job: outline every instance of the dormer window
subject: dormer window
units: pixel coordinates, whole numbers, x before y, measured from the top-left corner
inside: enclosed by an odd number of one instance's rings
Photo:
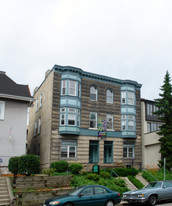
[[[95,86],[91,86],[90,89],[90,100],[95,101],[97,101],[97,88]]]

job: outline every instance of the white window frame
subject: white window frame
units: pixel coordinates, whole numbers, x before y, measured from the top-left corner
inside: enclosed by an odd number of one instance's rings
[[[77,155],[77,145],[75,140],[71,141],[73,140],[66,140],[62,141],[61,145],[61,159],[76,159]],[[74,148],[74,157],[72,156],[71,158],[70,153],[70,149],[73,148]],[[64,150],[64,154],[66,150],[66,155],[65,157],[63,156],[62,155],[65,155],[63,154],[62,153]]]
[[[98,97],[97,93],[98,95],[97,88],[95,86],[91,86],[90,89],[90,100],[93,101],[97,101],[98,98],[97,95]],[[93,97],[94,97],[94,98],[93,99]]]
[[[38,128],[38,124],[36,120],[35,122],[34,135],[35,136],[37,136]]]
[[[43,107],[42,106],[42,93],[40,96],[40,104],[39,108]]]
[[[126,104],[126,91],[122,91],[121,94],[121,104]]]
[[[42,133],[41,132],[41,118],[39,118],[38,123],[38,134]]]
[[[113,130],[113,119],[113,115],[112,114],[108,114],[106,115],[107,129],[109,130]],[[112,128],[107,128],[109,127],[109,123],[111,127]],[[110,122],[109,119],[111,119],[112,121]]]
[[[70,80],[69,81],[69,95],[74,96],[76,96],[76,81]]]
[[[106,103],[114,104],[113,103],[113,91],[109,89],[107,89],[106,94]]]
[[[97,113],[95,112],[90,112],[90,119],[89,124],[89,128],[96,129],[97,129]],[[95,124],[96,127],[91,127],[91,122],[93,122],[93,126]],[[92,115],[95,115],[95,119],[91,119]]]
[[[62,80],[61,85],[61,95],[66,95],[67,93],[67,80]]]
[[[36,111],[38,111],[38,96],[36,99]]]
[[[0,120],[4,120],[5,114],[5,102],[4,101],[0,101]]]
[[[130,105],[134,105],[135,97],[135,93],[133,92],[128,91],[127,95],[128,99],[127,97],[128,101],[129,106]]]
[[[132,159],[135,157],[135,150],[134,145],[124,145],[123,148],[123,158]],[[126,155],[124,155],[124,154],[124,149],[126,149],[126,153],[125,151]]]

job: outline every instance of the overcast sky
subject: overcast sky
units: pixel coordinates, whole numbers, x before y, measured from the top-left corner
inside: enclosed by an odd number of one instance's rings
[[[160,89],[163,83],[166,71],[168,70],[172,78],[172,0],[0,0],[0,70],[3,71],[18,84],[28,84],[32,94],[35,87],[40,85],[44,78],[44,74],[47,70],[52,68],[55,64],[65,66],[72,66],[80,68],[86,71],[108,76],[125,80],[130,79],[142,84],[141,93],[142,98],[153,100],[161,93]]]

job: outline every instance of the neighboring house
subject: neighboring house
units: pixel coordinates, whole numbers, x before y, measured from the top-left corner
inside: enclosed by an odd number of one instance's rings
[[[0,71],[0,169],[7,169],[9,159],[14,156],[17,156],[25,154],[26,146],[26,142],[27,120],[27,111],[29,104],[33,99],[30,94],[29,89],[27,85],[23,85],[17,84],[6,75],[5,72]]]
[[[146,99],[141,99],[141,106],[142,114],[141,112],[142,120],[142,164],[142,168],[158,168],[158,164],[160,159],[161,161],[160,147],[160,143],[159,141],[160,137],[157,133],[161,124],[161,123],[157,116],[152,113],[158,109],[155,105],[155,101],[145,100]]]
[[[115,166],[123,164],[130,168],[133,162],[135,167],[141,168],[141,110],[140,91],[141,85],[134,81],[117,79],[97,74],[86,72],[78,68],[67,66],[61,66],[55,65],[51,71],[47,71],[43,82],[34,92],[34,106],[30,108],[29,124],[28,131],[28,153],[34,153],[40,156],[42,168],[48,168],[53,161],[66,160],[70,163],[76,162],[81,163],[88,169],[94,164],[98,164],[103,167],[108,166]]]

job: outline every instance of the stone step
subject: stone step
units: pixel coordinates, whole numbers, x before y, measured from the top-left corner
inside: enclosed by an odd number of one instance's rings
[[[125,182],[128,189],[132,191],[137,190],[137,186],[136,188],[134,184],[133,186],[133,183],[126,177],[122,177],[120,178],[124,179]]]
[[[148,183],[149,182],[142,177],[142,173],[138,173],[140,174],[136,175],[136,177],[145,187]]]
[[[0,199],[0,205],[10,205],[10,199],[2,199],[4,200]]]
[[[8,194],[6,195],[0,195],[0,200],[9,199],[9,195]]]

